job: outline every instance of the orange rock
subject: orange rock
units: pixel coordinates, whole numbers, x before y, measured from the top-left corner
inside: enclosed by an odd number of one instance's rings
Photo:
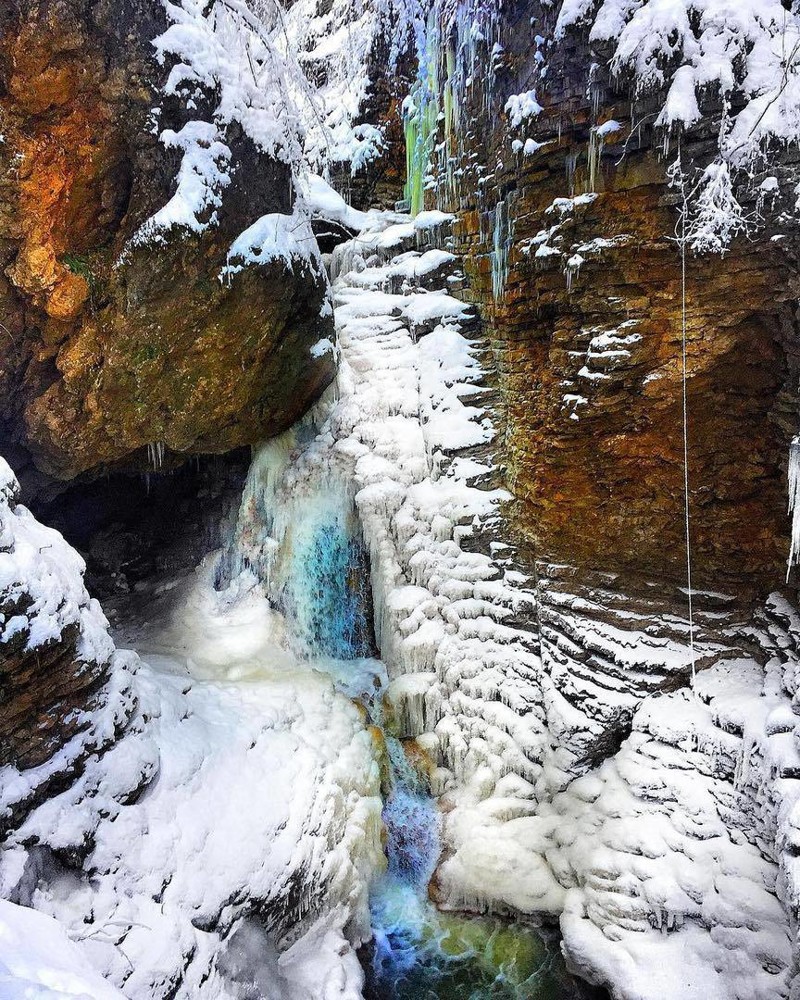
[[[279,262],[242,272],[223,286],[218,278],[232,240],[263,213],[289,210],[287,172],[238,136],[230,139],[237,170],[219,211],[220,224],[201,235],[171,231],[157,245],[130,247],[132,234],[171,196],[177,164],[153,136],[150,112],[160,99],[159,85],[166,71],[156,63],[151,39],[167,26],[163,9],[149,0],[130,0],[123,8],[92,4],[90,17],[82,0],[20,1],[0,40],[0,64],[8,71],[7,88],[0,95],[0,112],[5,140],[0,146],[0,238],[5,276],[0,275],[0,313],[9,336],[0,337],[0,395],[4,437],[28,451],[41,471],[63,480],[102,466],[145,463],[148,443],[166,441],[174,463],[184,454],[225,451],[256,442],[290,426],[334,377],[330,356],[312,357],[309,347],[331,333],[332,319],[319,316],[325,283],[299,266],[291,270]]]

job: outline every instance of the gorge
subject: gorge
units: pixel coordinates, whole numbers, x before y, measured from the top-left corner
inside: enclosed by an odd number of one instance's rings
[[[786,0],[293,0],[5,0],[0,16],[0,997],[303,1000],[695,1000],[774,1000],[799,996],[800,621],[795,563],[800,543],[800,356],[797,309],[800,106],[800,12]]]

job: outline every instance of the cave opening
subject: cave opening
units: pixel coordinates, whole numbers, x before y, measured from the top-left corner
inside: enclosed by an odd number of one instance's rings
[[[57,495],[33,499],[28,503],[36,516],[59,531],[81,554],[87,563],[86,580],[88,591],[104,603],[118,599],[165,575],[191,572],[207,553],[224,545],[234,521],[251,458],[251,449],[246,447],[219,455],[196,455],[178,467],[146,472],[117,471],[86,481],[75,481]]]

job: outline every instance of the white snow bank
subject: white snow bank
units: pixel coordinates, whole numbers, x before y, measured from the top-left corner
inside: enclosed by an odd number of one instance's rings
[[[46,865],[35,887],[18,889],[30,904],[58,921],[95,967],[130,997],[147,997],[175,989],[181,999],[238,996],[234,986],[254,933],[271,985],[265,995],[299,1000],[360,997],[361,974],[352,946],[368,934],[367,887],[372,874],[382,868],[379,774],[371,739],[354,704],[335,691],[330,678],[289,654],[281,621],[250,577],[219,593],[213,589],[213,564],[208,560],[189,581],[166,592],[164,610],[156,603],[136,636],[146,659],[137,676],[140,715],[135,730],[90,765],[70,789],[44,803],[14,832],[4,855],[7,894],[22,874],[30,845],[42,844],[63,849],[89,843],[85,868],[92,881],[63,877]],[[132,775],[140,775],[149,753],[154,780],[136,801],[124,804]]]

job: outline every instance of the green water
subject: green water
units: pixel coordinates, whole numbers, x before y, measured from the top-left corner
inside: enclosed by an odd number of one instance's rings
[[[362,955],[366,976],[365,1000],[588,1000],[606,995],[573,977],[567,970],[556,940],[547,939],[535,928],[490,917],[475,917],[439,912],[419,889],[390,874],[377,887],[372,900],[374,939]]]

